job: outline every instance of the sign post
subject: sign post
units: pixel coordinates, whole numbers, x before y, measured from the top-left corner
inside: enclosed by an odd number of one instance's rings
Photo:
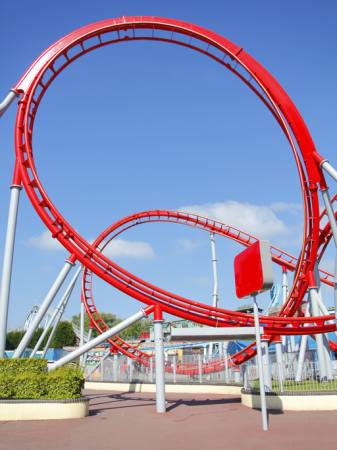
[[[262,427],[264,431],[268,431],[268,420],[265,391],[265,386],[262,362],[261,339],[261,334],[260,330],[258,308],[256,295],[272,288],[273,282],[272,262],[270,249],[270,245],[268,241],[258,241],[236,256],[234,261],[234,265],[236,292],[238,298],[252,296],[253,300],[254,320],[256,340],[257,359],[260,391],[260,398],[262,418]]]

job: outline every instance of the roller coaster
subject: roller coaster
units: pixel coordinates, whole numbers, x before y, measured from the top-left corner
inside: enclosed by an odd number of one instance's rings
[[[303,200],[304,224],[302,247],[298,258],[276,247],[271,247],[273,262],[294,274],[292,287],[277,317],[264,315],[260,318],[266,339],[271,343],[277,341],[281,335],[320,335],[336,331],[335,315],[326,313],[304,316],[303,304],[307,295],[317,299],[319,281],[336,289],[336,275],[317,268],[331,239],[337,244],[336,214],[334,210],[337,196],[330,197],[325,177],[325,171],[336,180],[337,172],[317,151],[304,121],[290,97],[268,71],[243,49],[220,35],[195,25],[177,20],[157,17],[136,16],[105,20],[82,27],[61,38],[39,55],[15,85],[0,106],[1,115],[14,100],[19,99],[15,125],[15,159],[0,297],[0,357],[4,350],[4,338],[6,330],[10,283],[17,212],[20,191],[23,187],[36,212],[53,237],[69,252],[69,257],[14,355],[19,358],[29,343],[31,332],[38,325],[69,272],[77,261],[83,266],[82,300],[92,325],[102,334],[108,330],[95,305],[92,287],[92,275],[94,274],[115,288],[145,305],[144,315],[148,315],[154,312],[166,313],[201,324],[216,327],[244,327],[253,325],[253,315],[216,307],[169,292],[144,280],[129,272],[104,255],[103,251],[110,241],[132,227],[152,222],[167,222],[193,227],[225,237],[247,247],[256,242],[257,238],[230,225],[183,211],[153,210],[130,215],[111,225],[92,243],[83,238],[64,217],[46,191],[39,177],[33,150],[33,138],[34,126],[39,106],[46,92],[58,75],[77,59],[98,48],[123,42],[144,41],[153,41],[182,46],[207,56],[239,78],[269,110],[285,135],[296,163]],[[146,365],[149,356],[116,336],[109,339],[109,343],[114,349]],[[255,355],[256,347],[254,342],[231,357],[235,364],[240,364]],[[325,206],[324,211],[320,213],[319,190]],[[337,345],[330,341],[331,350],[337,351]]]

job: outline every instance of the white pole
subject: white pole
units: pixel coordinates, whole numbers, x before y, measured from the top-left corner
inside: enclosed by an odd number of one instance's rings
[[[337,181],[337,172],[331,165],[328,161],[323,161],[323,164],[322,162],[321,166],[335,181]]]
[[[136,322],[148,314],[142,309],[136,313],[100,335],[86,343],[83,346],[76,349],[49,366],[49,371],[55,370],[57,368],[63,366],[63,365],[76,359],[93,348],[102,343],[108,339],[122,331],[129,326]]]
[[[275,342],[276,364],[277,362],[278,372],[278,376],[280,383],[281,385],[284,379],[283,362],[283,358],[282,345],[281,340]]]
[[[18,185],[12,185],[11,187],[9,208],[4,252],[3,261],[0,295],[0,358],[4,358],[5,353],[7,326],[9,301],[13,259],[17,219],[20,193],[22,187]]]
[[[175,353],[173,356],[173,382],[175,385],[176,381],[176,376],[177,360],[177,356]]]
[[[35,331],[38,327],[40,323],[51,304],[57,294],[69,272],[74,265],[75,264],[68,259],[48,292],[32,322],[27,330],[20,343],[16,350],[14,351],[13,358],[17,358],[21,357],[26,348],[29,344],[32,338]]]
[[[229,384],[229,374],[228,357],[228,343],[227,341],[223,343],[223,347],[225,362],[225,383]]]
[[[53,313],[50,317],[48,322],[45,327],[37,343],[29,357],[32,358],[36,353],[39,349],[44,339],[57,316],[58,315],[56,326],[59,322],[61,318],[70,297],[75,285],[79,275],[81,271],[81,267],[79,267],[76,272],[73,278],[69,284],[60,301],[57,307]],[[47,343],[42,357],[44,357],[49,347],[48,343]],[[52,340],[48,339],[48,342]],[[52,331],[50,337],[53,333]]]
[[[315,336],[317,349],[317,353],[320,371],[320,377],[321,381],[327,381],[326,359],[325,361],[323,338],[322,334],[316,334]],[[309,296],[311,304],[312,316],[319,316],[319,310],[317,300],[316,298],[318,294],[317,292],[317,288],[309,288]]]
[[[201,354],[198,354],[198,371],[199,379],[199,383],[202,384],[202,361]]]
[[[18,93],[17,95],[16,92],[11,90],[7,95],[4,100],[0,103],[0,117],[1,117],[10,105],[14,100],[14,99],[18,97]]]
[[[256,297],[257,296],[253,296],[254,317],[254,321],[256,338],[257,360],[258,364],[259,384],[260,388],[260,396],[262,419],[262,427],[264,431],[268,431],[268,421],[266,401],[265,392],[265,385],[263,369],[262,360],[261,342],[259,321],[258,308]]]
[[[298,357],[297,368],[295,378],[295,382],[300,382],[302,379],[302,375],[305,356],[306,351],[307,347],[308,335],[302,335],[301,338],[299,353]],[[309,299],[308,301],[305,312],[305,317],[309,317],[310,315],[310,304]]]
[[[321,191],[328,218],[330,223],[332,233],[335,245],[337,248],[337,224],[335,215],[333,210],[329,193],[328,189],[323,189]],[[335,314],[336,326],[337,324],[337,254],[336,256],[335,264],[334,285],[334,294]],[[334,177],[337,182],[337,173],[327,162],[323,162],[322,167],[327,170],[330,175]],[[332,172],[330,173],[329,171],[330,169]],[[329,170],[326,168],[329,167]]]
[[[261,342],[262,360],[264,376],[265,389],[268,393],[272,391],[272,382],[270,368],[269,353],[269,349],[268,340],[262,337]]]
[[[85,321],[85,310],[84,303],[85,302],[81,301],[80,306],[80,340],[79,345],[81,348],[84,344],[84,335],[85,329],[84,331]],[[82,367],[83,361],[83,356],[81,356],[80,359],[80,364]]]
[[[165,390],[165,378],[164,357],[163,334],[163,320],[154,320],[154,330],[155,352],[155,366],[156,380],[155,378],[156,386],[156,409],[157,413],[166,413]]]
[[[210,233],[211,248],[212,260],[213,283],[213,287],[212,302],[213,307],[218,307],[219,305],[218,281],[217,261],[216,252],[215,236],[214,233]]]
[[[88,375],[87,373],[85,377],[89,382],[89,379],[94,372],[100,367],[102,363],[110,354],[110,349],[108,349],[102,356],[99,362],[90,370],[89,369]]]

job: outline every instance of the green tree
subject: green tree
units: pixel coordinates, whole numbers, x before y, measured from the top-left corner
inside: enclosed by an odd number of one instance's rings
[[[148,319],[143,319],[131,325],[119,335],[126,340],[134,338],[137,339],[141,333],[141,332],[149,330],[151,323]],[[100,314],[105,322],[110,328],[122,321],[114,314],[104,312]],[[80,313],[72,317],[72,321],[79,329],[80,325]],[[85,332],[87,333],[89,329],[89,318],[86,314],[85,319]],[[93,337],[97,337],[98,333],[94,328],[93,333]]]
[[[111,313],[107,313],[103,312],[101,315],[106,324],[111,328],[113,326],[117,324],[121,321],[117,316]],[[80,314],[79,314],[72,316],[72,323],[78,327],[79,329],[80,327]],[[84,329],[85,327],[85,332],[86,334],[89,330],[89,318],[87,314],[85,316],[85,324]],[[92,335],[94,337],[98,336],[98,332],[94,328]]]
[[[13,331],[9,331],[6,336],[6,350],[12,350],[16,349],[20,342],[25,332],[22,330],[11,330]]]
[[[51,342],[51,348],[62,348],[65,346],[72,346],[76,344],[76,336],[73,330],[71,322],[67,321],[61,321],[58,325],[56,329],[55,334]]]

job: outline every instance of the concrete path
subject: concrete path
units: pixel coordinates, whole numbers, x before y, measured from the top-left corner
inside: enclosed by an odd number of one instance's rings
[[[175,450],[216,450],[220,449],[239,450],[289,449],[324,450],[336,449],[337,412],[307,412],[301,413],[291,412],[270,414],[270,432],[261,431],[260,412],[249,409],[241,405],[239,397],[207,395],[180,395],[172,394],[168,396],[168,413],[164,415],[156,414],[153,394],[123,393],[116,394],[110,392],[92,391],[86,393],[90,398],[90,416],[84,419],[68,420],[13,422],[0,422],[0,450],[7,450]]]

